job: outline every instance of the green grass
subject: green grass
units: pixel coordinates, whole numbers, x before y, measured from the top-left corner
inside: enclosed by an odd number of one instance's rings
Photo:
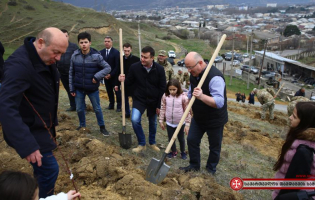
[[[315,57],[306,57],[304,58],[298,60],[298,61],[306,64],[314,64],[315,62]]]
[[[249,85],[249,89],[247,89],[247,82],[241,79],[239,79],[234,77],[233,76],[231,85],[229,85],[230,81],[230,77],[229,75],[225,75],[226,86],[227,90],[235,92],[235,93],[238,92],[247,94],[255,88],[259,88],[257,87],[259,86],[251,83]]]

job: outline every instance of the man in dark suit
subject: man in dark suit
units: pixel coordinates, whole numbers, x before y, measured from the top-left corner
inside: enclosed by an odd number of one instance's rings
[[[100,52],[104,59],[111,67],[111,72],[107,75],[105,77],[105,84],[110,103],[107,109],[114,109],[115,102],[114,91],[115,84],[118,77],[118,72],[120,65],[120,54],[118,50],[114,48],[113,47],[113,39],[109,36],[104,37],[104,42],[105,48],[102,50]],[[121,92],[119,88],[117,89],[119,90],[115,91],[117,104],[117,108],[116,112],[121,112]]]
[[[0,43],[0,88],[1,86],[1,81],[3,77],[2,78],[3,74],[3,69],[4,61],[3,57],[5,50],[1,42]]]
[[[123,44],[123,52],[124,50],[123,62],[124,72],[125,76],[128,76],[130,67],[132,64],[140,61],[140,58],[131,54],[132,50],[132,45],[128,43],[124,43],[126,44]],[[132,85],[125,87],[125,108],[126,114],[125,112],[126,118],[130,118],[130,112],[131,114],[128,97],[131,96],[131,97],[133,96],[134,86]],[[116,86],[115,87],[115,91],[118,91],[120,84],[120,83],[117,78]],[[119,67],[119,73],[117,74],[121,74],[121,71]]]

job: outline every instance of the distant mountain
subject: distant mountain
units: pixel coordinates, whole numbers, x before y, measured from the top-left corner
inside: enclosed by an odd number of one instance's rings
[[[92,0],[88,1],[84,0],[55,0],[60,1],[65,3],[69,3],[76,6],[83,7],[91,8],[99,11],[120,10],[143,9],[163,8],[168,7],[202,7],[202,6],[219,4],[220,5],[224,4],[239,5],[243,4],[247,5],[256,6],[264,6],[268,3],[278,3],[279,5],[302,4],[306,4],[311,2],[314,0],[261,0],[257,1],[247,0],[179,0],[181,1],[175,0]]]

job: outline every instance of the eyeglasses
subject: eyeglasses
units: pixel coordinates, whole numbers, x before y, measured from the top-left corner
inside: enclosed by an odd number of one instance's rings
[[[189,70],[192,70],[199,62],[198,60],[197,62],[194,66],[190,67],[186,67],[188,66],[185,67]]]

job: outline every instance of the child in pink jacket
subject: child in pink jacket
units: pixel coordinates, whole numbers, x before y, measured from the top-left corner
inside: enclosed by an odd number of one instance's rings
[[[182,91],[180,83],[177,79],[172,79],[167,83],[166,91],[161,100],[161,106],[159,118],[160,127],[165,131],[164,119],[166,119],[166,127],[169,141],[170,141],[184,113],[189,102],[187,95]],[[187,159],[187,155],[185,151],[185,137],[184,133],[188,134],[189,126],[190,126],[191,116],[190,111],[185,120],[185,122],[182,126],[179,132],[177,137],[179,141],[181,154],[181,159]],[[176,143],[175,145],[175,141],[171,148],[171,152],[166,156],[169,158],[173,158],[177,156]]]

